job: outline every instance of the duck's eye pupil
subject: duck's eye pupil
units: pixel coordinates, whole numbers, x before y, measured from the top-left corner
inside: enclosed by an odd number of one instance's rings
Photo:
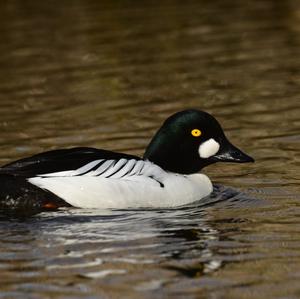
[[[193,129],[191,132],[192,136],[197,137],[201,136],[202,132],[198,129]]]

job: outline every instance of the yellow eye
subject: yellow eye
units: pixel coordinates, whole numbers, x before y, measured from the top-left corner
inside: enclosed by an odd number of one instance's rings
[[[191,132],[192,136],[197,137],[201,136],[202,132],[198,129],[193,129]]]

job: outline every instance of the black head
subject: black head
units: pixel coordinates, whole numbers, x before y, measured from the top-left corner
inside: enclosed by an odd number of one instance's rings
[[[255,161],[250,157],[234,146],[228,141],[218,121],[212,116],[205,112],[197,110],[186,110],[177,113],[168,118],[156,134],[148,146],[144,155],[144,159],[148,159],[166,170],[179,173],[188,174],[197,172],[206,166],[218,161],[243,163]]]

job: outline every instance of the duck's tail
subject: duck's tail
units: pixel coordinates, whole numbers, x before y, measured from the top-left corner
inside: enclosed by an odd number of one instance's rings
[[[16,176],[9,174],[0,174],[0,214],[11,215],[21,215],[28,216],[47,210],[56,210],[60,207],[65,206],[69,206],[67,203],[53,194],[45,190],[39,188],[29,183],[26,178],[20,176]]]

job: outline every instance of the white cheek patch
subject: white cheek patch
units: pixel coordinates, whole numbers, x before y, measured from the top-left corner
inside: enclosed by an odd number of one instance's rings
[[[201,158],[208,158],[214,155],[219,151],[220,146],[221,145],[212,138],[202,143],[199,147],[199,154]]]

